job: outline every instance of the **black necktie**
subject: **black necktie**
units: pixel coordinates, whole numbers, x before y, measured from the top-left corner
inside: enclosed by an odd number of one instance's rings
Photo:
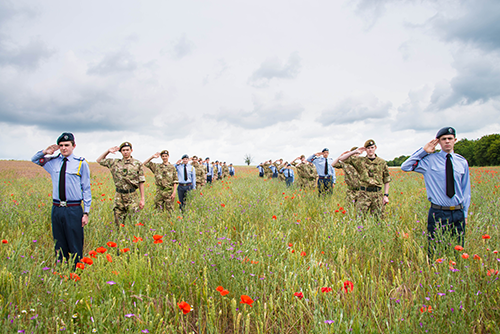
[[[187,164],[184,164],[184,180],[186,181],[188,180],[187,173]]]
[[[325,168],[324,173],[326,177],[328,174],[328,160],[329,159],[325,158]]]
[[[59,200],[62,201],[66,201],[66,195],[65,191],[66,185],[66,163],[68,159],[67,158],[63,158],[63,163],[61,167],[60,173],[59,184]]]
[[[453,167],[451,159],[451,154],[447,154],[446,165],[446,193],[449,198],[452,198],[455,194],[454,175],[453,171]]]
[[[207,162],[207,173],[211,172],[209,170],[209,164]]]

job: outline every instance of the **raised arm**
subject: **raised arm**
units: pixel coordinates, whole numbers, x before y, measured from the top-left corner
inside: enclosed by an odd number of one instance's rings
[[[113,154],[120,150],[118,146],[114,146],[116,147],[112,147],[105,151],[102,155],[97,158],[96,162],[100,163],[101,161],[105,159],[108,154],[111,153]]]

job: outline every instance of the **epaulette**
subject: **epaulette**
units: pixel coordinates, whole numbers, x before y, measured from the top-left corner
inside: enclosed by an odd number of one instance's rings
[[[80,172],[83,161],[85,161],[85,158],[81,157],[78,157],[74,156],[75,161],[76,160],[77,160],[81,161],[79,162],[79,166],[76,174],[79,176],[81,176]]]

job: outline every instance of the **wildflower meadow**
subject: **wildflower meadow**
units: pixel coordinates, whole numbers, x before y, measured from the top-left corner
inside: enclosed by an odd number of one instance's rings
[[[0,333],[362,333],[500,333],[500,247],[499,216],[500,168],[471,168],[472,196],[464,247],[444,241],[433,258],[427,259],[427,214],[429,206],[422,175],[391,169],[390,199],[384,219],[359,216],[350,203],[346,203],[342,171],[337,170],[337,182],[332,196],[319,197],[315,189],[287,188],[283,182],[258,178],[255,167],[237,167],[235,176],[191,192],[186,210],[169,213],[155,211],[153,202],[155,189],[152,173],[146,172],[146,207],[132,216],[122,227],[115,226],[112,212],[114,187],[109,171],[91,162],[92,206],[89,223],[85,228],[84,257],[74,270],[71,265],[56,264],[50,217],[52,199],[50,178],[44,169],[29,162],[0,160]]]

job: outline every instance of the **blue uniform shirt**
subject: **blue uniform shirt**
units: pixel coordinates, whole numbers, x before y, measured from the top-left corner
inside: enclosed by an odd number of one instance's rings
[[[234,175],[235,170],[234,167],[229,167],[229,173]]]
[[[66,164],[66,201],[83,201],[84,205],[84,212],[89,212],[91,205],[91,200],[90,173],[87,161],[83,158],[71,154],[71,155],[67,157],[68,160]],[[59,186],[60,172],[63,162],[64,157],[60,154],[56,156],[45,156],[42,149],[34,155],[31,160],[35,163],[43,167],[51,176],[53,188],[52,193],[53,199],[59,201]]]
[[[294,173],[293,169],[289,168],[285,168],[287,167],[280,169],[280,173],[282,173],[286,178],[291,177],[294,182]]]
[[[222,175],[222,166],[220,165],[216,165],[217,171],[217,175],[220,176]]]
[[[458,154],[451,153],[451,158],[454,172],[455,188],[455,195],[450,199],[446,194],[446,157],[447,153],[443,151],[436,153],[429,154],[421,147],[407,160],[402,164],[401,169],[406,172],[413,171],[423,174],[426,186],[428,199],[431,203],[442,206],[456,206],[460,204],[464,205],[464,215],[466,218],[470,203],[471,195],[471,191],[469,175],[469,168],[467,160]]]
[[[206,175],[210,175],[213,179],[213,167],[209,164],[211,163],[204,163],[203,165],[205,169],[206,173]],[[208,166],[208,172],[207,169],[207,164]]]
[[[180,163],[182,164],[176,164],[175,166],[177,170],[179,184],[182,185],[186,183],[191,183],[192,185],[192,189],[196,189],[196,174],[195,169],[191,164],[187,164],[186,168],[187,170],[187,180],[185,180],[184,175],[184,164]]]
[[[315,165],[317,173],[319,177],[332,177],[334,183],[336,182],[336,178],[335,171],[331,164],[333,163],[333,158],[327,158],[327,159],[321,156],[320,157],[313,155],[308,158],[307,157],[307,161],[311,162]],[[325,175],[324,170],[325,172],[325,163],[328,163],[328,173],[329,174]]]
[[[272,170],[273,174],[277,173],[277,168],[273,165],[272,165],[268,167]]]
[[[260,165],[255,168],[258,168],[259,172],[260,173],[264,173],[264,168]]]

